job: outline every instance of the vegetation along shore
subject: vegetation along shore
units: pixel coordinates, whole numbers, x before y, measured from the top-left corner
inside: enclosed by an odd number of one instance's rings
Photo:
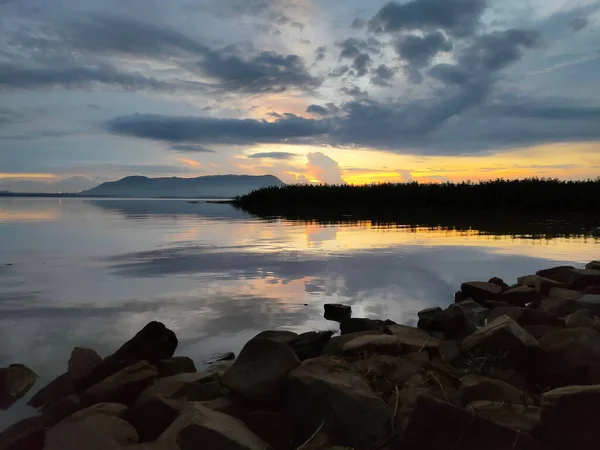
[[[465,282],[455,295],[454,303],[444,310],[438,307],[420,311],[417,328],[397,324],[390,318],[370,319],[353,317],[350,305],[325,305],[325,317],[340,323],[335,330],[299,334],[278,330],[262,332],[245,344],[237,358],[231,353],[215,357],[205,372],[198,372],[193,360],[184,356],[173,356],[178,344],[176,334],[157,321],[147,325],[113,354],[103,358],[90,348],[74,348],[65,372],[40,390],[28,402],[41,411],[0,433],[0,450],[69,450],[90,449],[155,450],[198,449],[281,450],[351,448],[360,450],[399,449],[463,450],[600,449],[600,262],[594,261],[579,269],[562,265],[520,277],[513,287],[496,277],[486,282]],[[34,371],[18,364],[0,370],[1,408],[7,408],[35,384]]]

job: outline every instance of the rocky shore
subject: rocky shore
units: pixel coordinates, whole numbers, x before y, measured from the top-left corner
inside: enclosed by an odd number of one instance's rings
[[[41,413],[18,423],[0,433],[0,450],[77,450],[81,449],[164,450],[220,449],[235,450],[302,450],[353,448],[359,450],[399,449],[464,450],[600,449],[600,262],[591,262],[583,269],[556,267],[521,277],[516,285],[509,286],[500,279],[463,283],[451,307],[421,310],[417,328],[400,325],[388,319],[353,318],[349,305],[325,305],[326,317],[340,322],[339,333],[330,331],[298,334],[286,331],[264,331],[249,341],[235,360],[233,353],[214,358],[206,372],[197,372],[194,362],[185,356],[173,356],[178,344],[176,334],[157,321],[147,325],[112,355],[103,358],[92,349],[74,348],[65,372],[39,391],[28,402]],[[22,364],[0,369],[0,407],[6,409],[32,387],[37,376]]]

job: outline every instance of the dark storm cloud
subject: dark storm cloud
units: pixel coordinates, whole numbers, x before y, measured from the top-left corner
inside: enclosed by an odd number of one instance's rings
[[[337,114],[339,112],[339,108],[335,104],[331,103],[328,103],[324,106],[314,104],[310,105],[306,110],[306,112],[316,115],[323,116],[328,116]]]
[[[400,38],[395,42],[395,50],[405,63],[405,70],[410,79],[415,82],[423,81],[420,72],[421,69],[428,66],[433,58],[440,52],[449,52],[453,48],[452,44],[439,30],[422,36],[412,35],[407,35]]]
[[[367,53],[375,55],[380,54],[383,47],[383,44],[378,40],[372,37],[367,39],[348,38],[336,45],[341,48],[340,54],[340,58],[344,58],[353,59],[363,53]]]
[[[116,118],[108,122],[107,127],[108,131],[116,134],[177,143],[193,142],[198,143],[221,143],[238,144],[280,142],[290,139],[302,138],[319,136],[328,132],[328,126],[326,122],[307,119],[289,114],[273,122],[250,119],[221,119],[204,117],[148,115],[138,114]]]
[[[394,2],[389,2],[382,7],[369,23],[369,30],[376,32],[391,32],[417,30],[430,30],[443,29],[454,35],[461,36],[473,34],[479,24],[480,18],[487,6],[487,0],[415,0],[402,4]]]
[[[364,98],[368,97],[368,92],[366,91],[361,90],[360,88],[356,86],[351,86],[353,87],[342,87],[340,90],[341,93],[357,98]]]
[[[366,21],[360,18],[356,18],[351,22],[350,27],[354,29],[361,29],[366,25]]]
[[[304,30],[305,26],[304,24],[296,21],[291,23],[290,26],[299,30],[302,31]]]
[[[354,68],[357,76],[361,77],[367,74],[368,70],[368,65],[369,67],[372,61],[370,56],[366,53],[362,53],[355,57],[352,67]]]
[[[331,78],[336,78],[340,77],[344,75],[349,71],[350,67],[347,65],[343,65],[331,71],[328,76]]]
[[[199,145],[189,144],[177,144],[169,146],[169,149],[173,151],[179,152],[208,153],[216,153],[215,151],[204,147]]]
[[[391,82],[395,74],[393,70],[388,67],[384,64],[380,64],[377,68],[372,71],[371,83],[378,86],[383,87],[388,87],[392,85]]]
[[[287,152],[260,152],[262,153],[257,153],[249,155],[248,154],[248,158],[257,159],[270,159],[285,160],[289,160],[299,156],[295,154]]]
[[[21,114],[15,111],[1,107],[0,108],[0,125],[11,123],[20,119],[22,116]]]
[[[320,61],[324,59],[325,59],[327,48],[326,46],[320,46],[316,48],[315,53],[315,61]]]

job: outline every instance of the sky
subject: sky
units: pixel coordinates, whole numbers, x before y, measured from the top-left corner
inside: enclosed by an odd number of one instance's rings
[[[577,179],[597,178],[600,165],[600,1],[582,0],[369,0],[102,0],[0,0],[0,190],[66,192],[87,189],[101,182],[132,175],[192,177],[219,174],[274,174],[287,183],[437,182],[537,176]]]

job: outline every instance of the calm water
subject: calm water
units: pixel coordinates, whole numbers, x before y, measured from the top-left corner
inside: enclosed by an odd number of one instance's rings
[[[599,257],[598,241],[588,238],[530,239],[483,235],[476,230],[458,232],[449,230],[372,226],[368,223],[329,226],[281,221],[262,221],[226,205],[162,200],[0,199],[0,366],[18,362],[27,364],[42,377],[28,396],[6,412],[0,411],[0,429],[31,411],[24,404],[29,396],[53,377],[63,372],[73,346],[88,346],[107,356],[149,321],[160,320],[177,333],[180,343],[177,353],[191,356],[198,365],[216,352],[239,351],[243,343],[261,330],[278,328],[299,331],[335,329],[337,324],[322,319],[323,303],[331,302],[351,303],[355,316],[387,318],[406,324],[416,324],[416,312],[429,306],[449,304],[461,281],[501,277],[513,284],[518,276],[557,264],[581,265]]]

